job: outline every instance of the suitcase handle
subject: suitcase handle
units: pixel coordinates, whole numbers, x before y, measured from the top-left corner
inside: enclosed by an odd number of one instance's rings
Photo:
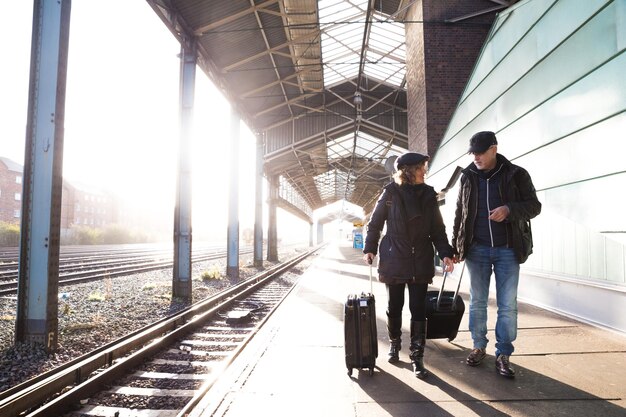
[[[369,262],[369,274],[370,290],[370,294],[374,295],[373,294],[373,286],[372,269],[372,262]]]
[[[439,309],[440,307],[440,303],[444,288],[448,272],[444,269],[443,280],[439,291],[437,299],[436,308]],[[463,263],[461,274],[459,278],[457,287],[452,299],[453,301],[452,306],[452,310],[455,310],[456,306],[455,300],[459,292],[461,282],[465,267],[465,263]]]

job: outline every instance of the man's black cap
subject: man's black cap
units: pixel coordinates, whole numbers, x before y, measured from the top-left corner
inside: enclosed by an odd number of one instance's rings
[[[482,131],[473,135],[470,140],[470,145],[467,153],[480,154],[485,152],[493,145],[497,145],[496,137],[494,132],[490,131]]]
[[[429,156],[418,153],[412,152],[407,152],[396,159],[395,164],[396,171],[403,166],[412,165],[416,165],[428,160],[429,160]]]

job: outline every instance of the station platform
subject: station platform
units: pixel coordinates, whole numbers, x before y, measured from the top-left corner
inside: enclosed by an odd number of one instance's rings
[[[518,337],[511,361],[517,372],[515,379],[502,378],[495,370],[494,345],[495,299],[490,300],[488,355],[479,367],[469,367],[464,361],[472,346],[468,325],[468,307],[457,338],[451,342],[444,339],[427,341],[425,364],[431,374],[423,381],[414,377],[408,355],[410,315],[405,304],[403,322],[403,345],[399,364],[389,364],[386,359],[388,348],[385,311],[386,299],[385,287],[374,278],[373,290],[377,300],[377,318],[379,354],[374,375],[355,369],[351,378],[347,373],[344,358],[343,307],[347,294],[369,290],[368,267],[361,259],[361,252],[344,243],[328,245],[320,251],[295,288],[220,380],[207,394],[190,415],[197,417],[303,416],[348,417],[394,417],[549,416],[626,417],[626,336],[585,324],[527,304],[519,303]],[[435,277],[433,289],[441,283],[441,277]],[[468,293],[460,292],[468,306]]]

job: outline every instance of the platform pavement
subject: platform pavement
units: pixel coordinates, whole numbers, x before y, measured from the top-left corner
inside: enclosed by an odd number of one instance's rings
[[[452,343],[445,340],[427,341],[425,363],[431,374],[426,380],[419,380],[413,376],[408,355],[408,306],[405,306],[400,363],[393,365],[386,362],[387,343],[385,321],[386,295],[384,285],[374,281],[374,292],[376,296],[379,354],[374,375],[354,370],[352,377],[348,376],[344,361],[343,336],[343,306],[347,293],[369,289],[368,267],[362,263],[360,251],[350,248],[348,242],[325,247],[303,275],[298,285],[245,350],[233,363],[225,378],[212,388],[191,415],[197,417],[305,416],[342,417],[393,417],[549,416],[626,417],[626,336],[572,320],[527,304],[519,304],[519,331],[512,363],[518,372],[515,379],[507,379],[495,373],[493,352],[495,307],[491,299],[488,355],[480,366],[473,368],[464,363],[471,346],[471,341],[467,328],[467,310],[457,337]],[[441,283],[441,277],[435,277],[434,287]],[[468,294],[461,293],[467,304]]]

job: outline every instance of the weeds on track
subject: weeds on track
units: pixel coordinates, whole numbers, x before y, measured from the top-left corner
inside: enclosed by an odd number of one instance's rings
[[[202,272],[201,277],[201,278],[204,281],[219,280],[223,279],[220,271],[215,265],[210,271],[206,271]]]

